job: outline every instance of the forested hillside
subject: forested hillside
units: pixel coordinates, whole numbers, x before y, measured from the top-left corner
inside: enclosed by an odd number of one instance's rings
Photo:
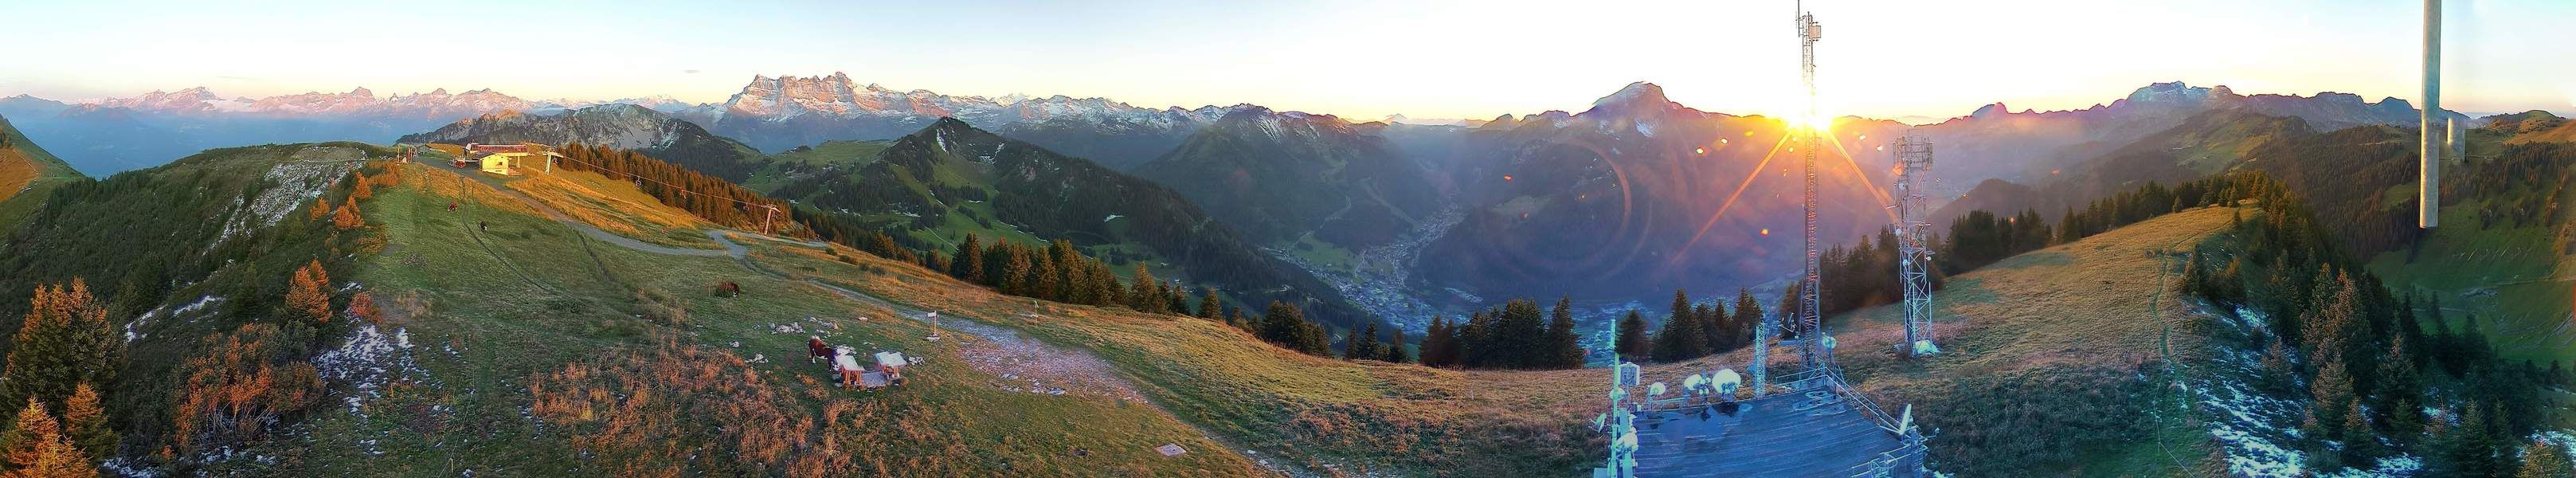
[[[891,233],[899,245],[927,251],[946,251],[972,233],[986,240],[1036,244],[1068,239],[1085,254],[1113,264],[1144,263],[1165,278],[1185,278],[1190,284],[1212,286],[1248,305],[1278,301],[1298,305],[1321,322],[1355,328],[1370,320],[1307,273],[1263,255],[1235,232],[1169,189],[1074,158],[974,128],[961,121],[946,119],[894,142],[866,165],[793,180],[772,193],[836,215],[855,226]]]

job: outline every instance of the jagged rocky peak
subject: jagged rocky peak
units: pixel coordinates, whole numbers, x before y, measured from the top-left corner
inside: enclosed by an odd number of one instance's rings
[[[1639,81],[1630,84],[1609,95],[1602,97],[1594,102],[1592,110],[1585,113],[1602,112],[1657,111],[1674,108],[1679,106],[1668,99],[1660,86],[1649,82]]]

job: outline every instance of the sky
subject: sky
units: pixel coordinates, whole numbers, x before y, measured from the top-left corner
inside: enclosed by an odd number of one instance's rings
[[[722,102],[755,75],[817,76],[846,71],[857,82],[953,94],[1101,96],[1145,107],[1253,104],[1356,118],[1480,118],[1554,110],[1578,111],[1631,81],[1657,82],[1673,100],[1707,111],[1780,115],[1797,103],[1797,51],[1788,0],[1385,2],[1381,1],[911,2],[384,2],[284,0],[247,8],[208,2],[103,1],[11,4],[0,43],[0,94],[79,100],[203,86],[225,96],[262,96],[366,87],[379,94],[489,88],[527,99],[594,99],[662,95],[693,102]],[[1957,117],[1994,101],[2020,109],[2073,109],[2109,102],[2149,83],[2181,80],[2196,86],[2226,85],[2241,93],[2351,92],[2370,99],[2419,97],[2421,1],[2379,0],[1961,1],[1817,0],[1806,3],[1826,29],[1817,51],[1822,111],[1893,119]],[[2564,0],[2447,0],[2444,106],[2464,112],[2576,111],[2576,2]]]

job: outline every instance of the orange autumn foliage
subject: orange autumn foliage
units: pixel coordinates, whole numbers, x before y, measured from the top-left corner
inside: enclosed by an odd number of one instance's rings
[[[358,208],[355,204],[354,197],[343,204],[332,217],[332,225],[338,229],[353,229],[363,227],[367,224],[360,215]]]
[[[297,270],[290,282],[290,288],[284,300],[290,320],[307,320],[326,324],[331,316],[330,299],[327,289],[329,282],[327,273],[318,261],[314,260]]]
[[[236,443],[261,437],[271,426],[318,403],[325,389],[317,370],[307,362],[281,359],[280,345],[285,339],[274,324],[252,323],[228,333],[207,337],[200,344],[200,350],[179,367],[181,393],[173,410],[173,438],[180,450],[193,450],[202,445]]]

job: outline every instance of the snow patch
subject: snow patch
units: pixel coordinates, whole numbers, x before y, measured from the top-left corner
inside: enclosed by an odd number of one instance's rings
[[[364,418],[363,408],[366,401],[381,397],[383,387],[399,376],[424,381],[429,378],[428,371],[419,367],[414,358],[407,328],[398,327],[392,334],[385,334],[378,325],[366,324],[354,329],[341,346],[317,355],[312,362],[321,376],[328,382],[349,385],[350,391],[343,399],[349,413]]]

